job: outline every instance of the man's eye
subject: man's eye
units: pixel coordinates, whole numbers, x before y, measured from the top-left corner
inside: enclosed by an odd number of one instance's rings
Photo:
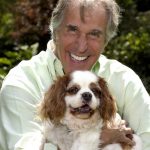
[[[99,37],[99,34],[95,32],[90,33],[90,35],[94,37]]]
[[[94,32],[90,32],[88,35],[92,38],[100,38],[101,34],[99,31],[92,31]]]
[[[68,32],[75,33],[79,30],[76,29],[78,28],[74,26],[69,26],[68,28]]]

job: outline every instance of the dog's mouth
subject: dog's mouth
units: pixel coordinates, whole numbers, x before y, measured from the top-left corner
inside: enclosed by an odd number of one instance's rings
[[[73,115],[77,117],[82,119],[86,119],[90,117],[94,112],[94,111],[88,104],[84,104],[86,105],[82,105],[81,107],[74,108],[70,106],[70,110]]]
[[[76,112],[81,113],[88,113],[92,111],[92,110],[89,105],[85,104],[87,105],[84,105],[80,107],[76,108],[70,107],[71,108],[71,112],[74,113]]]

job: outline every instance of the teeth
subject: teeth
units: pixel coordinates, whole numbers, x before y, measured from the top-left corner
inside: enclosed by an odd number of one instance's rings
[[[78,61],[82,61],[88,58],[86,57],[81,57],[71,54],[71,57],[76,60]]]

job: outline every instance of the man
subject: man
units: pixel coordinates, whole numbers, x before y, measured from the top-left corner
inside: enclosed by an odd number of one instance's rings
[[[42,129],[40,123],[35,119],[36,104],[40,102],[44,93],[57,77],[76,70],[89,70],[104,78],[108,82],[108,86],[112,94],[116,100],[119,114],[128,122],[130,127],[139,135],[141,136],[143,143],[143,150],[150,150],[150,98],[141,81],[137,75],[130,69],[117,61],[108,59],[105,56],[101,55],[105,47],[116,31],[119,23],[119,8],[115,1],[111,0],[60,0],[52,15],[50,28],[51,30],[53,39],[48,44],[46,52],[43,51],[39,54],[28,61],[22,61],[20,64],[10,71],[3,83],[0,96],[0,127],[1,131],[0,146],[1,150],[13,150],[16,143],[16,150],[25,149],[26,145],[35,144],[34,141],[38,141],[38,137],[31,136],[33,132],[39,133]],[[125,135],[131,134],[131,130],[124,130],[120,134],[118,130],[104,130],[101,138],[103,139],[104,144],[118,142],[126,142],[132,145],[132,141]],[[46,144],[44,149],[56,149],[50,143]]]

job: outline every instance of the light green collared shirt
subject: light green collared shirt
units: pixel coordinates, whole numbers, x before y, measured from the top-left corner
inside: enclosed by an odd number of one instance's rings
[[[17,150],[25,149],[26,145],[32,145],[36,143],[41,134],[42,129],[41,124],[38,120],[35,119],[36,113],[36,104],[42,100],[44,93],[57,77],[63,75],[63,69],[61,63],[53,53],[53,48],[52,43],[49,42],[47,50],[41,52],[27,61],[23,61],[18,65],[14,68],[10,70],[3,83],[0,94],[0,150],[13,150],[15,146]],[[141,136],[143,143],[143,150],[150,150],[150,98],[140,79],[131,69],[127,67],[115,60],[107,59],[105,56],[101,55],[99,59],[93,67],[92,70],[93,72],[102,77],[107,81],[109,89],[113,96],[116,100],[119,114],[128,122],[130,127],[139,135]],[[45,144],[45,149],[53,150],[56,148],[49,144]],[[30,150],[29,146],[27,150]]]

